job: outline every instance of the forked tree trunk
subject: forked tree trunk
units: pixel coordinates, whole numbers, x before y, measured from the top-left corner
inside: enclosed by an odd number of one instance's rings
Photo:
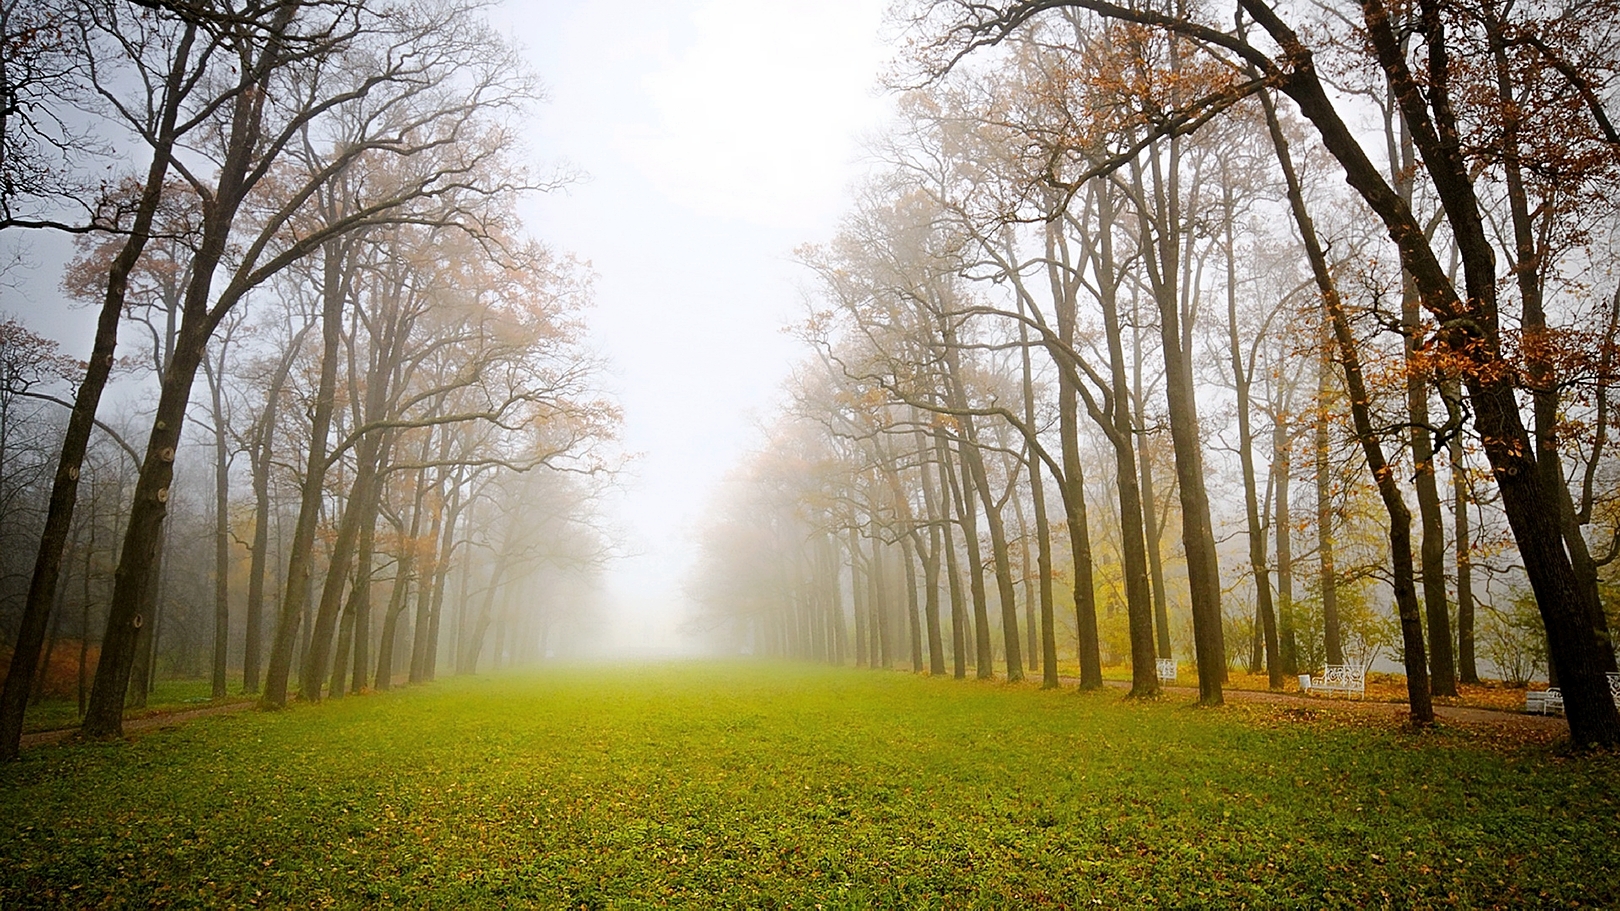
[[[944,676],[945,662],[940,612],[941,528],[943,522],[941,511],[941,489],[932,475],[931,468],[941,469],[930,450],[934,448],[928,436],[919,426],[914,434],[920,466],[921,489],[927,522],[927,540],[920,548],[923,554],[925,582],[925,624],[928,643],[930,676]],[[913,423],[917,425],[917,415],[913,412]],[[951,572],[955,570],[953,558]]]
[[[1204,477],[1197,405],[1189,350],[1185,349],[1180,301],[1175,286],[1180,271],[1178,239],[1182,230],[1179,190],[1179,141],[1171,138],[1169,172],[1164,191],[1165,209],[1157,219],[1144,209],[1141,213],[1142,248],[1158,312],[1161,348],[1165,371],[1166,398],[1182,514],[1183,545],[1186,556],[1201,704],[1221,705],[1226,667],[1220,596],[1220,579]],[[1137,181],[1139,199],[1148,198]]]
[[[1174,658],[1169,630],[1168,597],[1163,565],[1161,516],[1156,495],[1151,451],[1146,436],[1136,448],[1140,481],[1144,534],[1153,602],[1157,649],[1157,657],[1164,659]],[[1142,329],[1133,327],[1132,414],[1138,427],[1148,427],[1143,370]],[[1132,308],[1132,326],[1142,326],[1137,297],[1133,291]]]
[[[327,443],[336,403],[336,380],[343,308],[347,295],[347,252],[342,244],[330,242],[324,246],[321,368],[312,416],[312,425],[298,515],[288,555],[284,594],[277,621],[260,705],[264,708],[282,708],[286,704],[294,654],[310,594],[314,545],[327,467]]]
[[[968,629],[967,611],[961,583],[961,573],[955,542],[954,523],[949,517],[952,510],[955,469],[950,465],[949,450],[943,429],[935,428],[934,435],[936,476],[941,516],[941,529],[950,604],[953,676],[957,680],[965,679],[968,660],[968,643],[971,638]]]
[[[1079,423],[1077,393],[1073,381],[1060,373],[1058,402],[1060,445],[1064,477],[1062,482],[1065,519],[1069,531],[1071,561],[1073,570],[1072,591],[1076,619],[1078,663],[1080,670],[1080,690],[1093,690],[1102,688],[1100,643],[1095,604],[1095,590],[1084,471],[1079,448]],[[1064,344],[1072,346],[1074,338],[1073,320],[1060,320],[1059,335]]]
[[[994,675],[986,591],[984,583],[984,569],[980,547],[973,476],[966,464],[964,453],[967,444],[959,439],[957,450],[957,462],[961,466],[960,485],[954,472],[952,476],[952,492],[963,532],[973,606],[973,650],[977,679],[992,679]]]

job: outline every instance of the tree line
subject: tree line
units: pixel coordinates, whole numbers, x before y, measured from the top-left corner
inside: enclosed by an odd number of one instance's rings
[[[10,658],[0,708],[0,757],[16,756],[24,711],[61,640],[76,640],[79,700],[86,736],[118,735],[126,702],[143,703],[165,644],[177,663],[206,663],[214,697],[225,696],[233,668],[264,707],[431,679],[439,672],[536,657],[578,622],[609,544],[594,504],[613,473],[617,407],[600,391],[598,362],[582,341],[590,271],[527,235],[516,210],[521,198],[558,187],[572,176],[529,166],[515,127],[541,94],[516,50],[489,29],[477,4],[452,0],[224,0],[164,2],[2,0],[0,231],[66,233],[77,239],[62,294],[97,310],[91,356],[79,363],[15,318],[0,324],[0,534],[6,539],[2,621]],[[122,403],[103,401],[118,380],[145,392]]]
[[[1060,651],[1086,687],[1101,686],[1104,662],[1129,662],[1134,696],[1158,692],[1157,661],[1189,646],[1202,702],[1219,704],[1230,663],[1245,659],[1278,689],[1288,676],[1387,652],[1403,663],[1413,722],[1432,722],[1432,698],[1479,679],[1482,661],[1527,677],[1523,651],[1543,649],[1577,743],[1615,744],[1620,727],[1605,675],[1616,670],[1607,611],[1620,527],[1609,433],[1620,289],[1609,266],[1616,237],[1612,206],[1620,148],[1608,111],[1620,71],[1612,5],[1425,1],[1301,5],[932,0],[898,10],[908,47],[898,72],[900,122],[872,151],[878,165],[834,239],[799,251],[812,282],[802,334],[813,354],[794,375],[763,451],[737,472],[705,531],[704,557],[691,586],[709,625],[758,650],[881,666],[1021,679],[1030,671],[1056,687]]]

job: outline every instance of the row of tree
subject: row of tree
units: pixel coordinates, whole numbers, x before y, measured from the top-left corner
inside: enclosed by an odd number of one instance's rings
[[[269,708],[394,682],[432,679],[441,653],[467,673],[493,648],[496,661],[534,656],[569,603],[588,602],[588,577],[607,546],[591,506],[608,476],[617,410],[596,391],[597,364],[580,342],[589,275],[525,236],[514,207],[523,194],[554,186],[567,175],[537,176],[524,167],[511,123],[537,96],[526,69],[471,5],[450,0],[258,0],[158,3],[5,1],[4,230],[61,229],[81,238],[63,288],[100,309],[91,358],[73,365],[18,324],[6,323],[5,433],[31,436],[29,451],[0,450],[29,473],[5,472],[5,535],[35,541],[33,565],[7,594],[6,631],[13,646],[0,709],[0,756],[15,756],[24,708],[74,595],[83,680],[93,617],[103,622],[82,728],[89,737],[118,734],[126,698],[143,699],[156,668],[154,641],[186,600],[205,603],[214,696],[222,696],[237,653],[245,688]],[[154,400],[131,405],[122,424],[142,423],[146,440],[96,420],[109,382],[122,372],[147,375]],[[151,342],[142,355],[118,357],[130,334]]]
[[[1156,660],[1190,639],[1203,702],[1220,702],[1231,649],[1249,653],[1277,688],[1289,674],[1367,654],[1381,637],[1368,596],[1393,600],[1387,643],[1404,664],[1413,721],[1432,721],[1431,697],[1478,678],[1476,606],[1491,599],[1476,577],[1525,580],[1540,614],[1553,678],[1565,691],[1571,732],[1579,743],[1616,743],[1620,726],[1604,675],[1616,668],[1601,594],[1616,551],[1615,462],[1607,446],[1620,289],[1607,267],[1617,224],[1604,200],[1620,175],[1620,146],[1605,109],[1620,77],[1611,9],[1586,3],[1525,8],[1464,0],[1279,9],[1255,0],[1224,10],[1174,3],[935,1],[909,8],[914,86],[902,97],[902,125],[877,151],[883,165],[834,242],[801,251],[817,282],[805,335],[817,355],[792,383],[793,404],[713,525],[696,591],[714,619],[735,621],[756,647],[844,660],[844,590],[853,597],[856,663],[888,664],[910,644],[913,668],[991,676],[998,653],[1010,680],[1035,667],[1057,685],[1057,596],[1070,596],[1081,686],[1099,686],[1104,658],[1129,659],[1135,695],[1157,691]],[[1180,551],[1167,561],[1160,539],[1173,526]],[[1189,636],[1168,602],[1185,603]]]

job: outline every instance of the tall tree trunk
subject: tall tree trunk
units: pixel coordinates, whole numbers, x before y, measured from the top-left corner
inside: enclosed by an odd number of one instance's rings
[[[225,438],[226,428],[222,391],[222,376],[217,375],[210,362],[205,359],[204,368],[210,389],[212,410],[215,423],[215,511],[216,515],[214,609],[215,630],[211,671],[212,697],[217,700],[227,695],[227,666],[229,635],[229,576],[230,554],[228,451]]]
[[[949,518],[954,500],[955,471],[950,462],[949,449],[943,429],[935,427],[934,438],[941,524],[951,615],[953,677],[958,680],[965,679],[969,640],[966,605],[961,583],[961,574],[953,529],[955,524]]]
[[[42,699],[52,657],[59,639],[62,616],[65,612],[65,595],[68,585],[58,585],[57,598],[52,610],[50,627],[38,670],[35,675],[36,684],[30,700],[32,704],[37,704]]]
[[[1038,574],[1032,564],[1030,524],[1015,479],[1009,486],[1006,499],[1012,506],[1016,525],[1018,554],[1020,563],[1015,591],[1021,591],[1024,631],[1023,653],[1028,656],[1028,668],[1031,673],[1039,672],[1039,649],[1036,583]],[[1020,470],[1030,467],[1034,458],[1026,441],[1024,454],[1018,460]],[[1034,471],[1039,472],[1038,463]]]
[[[159,533],[152,557],[149,576],[140,601],[142,614],[150,619],[138,630],[133,642],[134,651],[128,676],[131,682],[126,689],[124,700],[126,708],[145,708],[155,680],[155,649],[163,599],[164,559],[168,535]]]
[[[389,603],[385,610],[384,621],[379,644],[377,664],[375,673],[374,690],[381,692],[391,689],[393,678],[393,657],[399,635],[399,623],[408,603],[411,576],[407,557],[401,559],[399,570],[396,574]]]
[[[1018,633],[1017,603],[1011,573],[1006,532],[999,506],[995,501],[977,439],[971,415],[967,414],[968,401],[962,381],[954,329],[946,321],[943,332],[948,378],[953,407],[963,413],[957,418],[962,434],[958,445],[965,470],[963,496],[970,496],[968,488],[975,489],[985,510],[986,523],[990,534],[1000,604],[1007,678],[1010,683],[1024,679],[1023,663]],[[988,656],[988,616],[978,644],[981,653],[979,657],[980,676],[993,675]]]
[[[435,680],[439,652],[440,632],[445,590],[450,566],[450,560],[454,555],[456,531],[462,511],[467,502],[463,494],[463,468],[457,467],[452,474],[449,503],[447,510],[448,517],[442,547],[446,555],[435,576],[433,598],[429,616],[425,673],[424,680]],[[465,587],[467,580],[463,574],[461,599],[464,603],[466,596]]]
[[[328,695],[332,698],[340,698],[345,695],[349,668],[348,658],[352,651],[354,631],[354,614],[353,610],[354,594],[351,586],[351,592],[339,619],[337,635],[337,643],[332,656],[332,670],[327,686]]]
[[[1114,202],[1106,184],[1097,187],[1098,228],[1094,254],[1100,280],[1098,297],[1108,352],[1112,394],[1107,403],[1112,405],[1110,412],[1097,405],[1080,389],[1095,423],[1104,431],[1113,449],[1120,521],[1121,553],[1125,581],[1132,668],[1131,696],[1148,697],[1159,694],[1160,686],[1155,658],[1150,588],[1142,504],[1134,449],[1136,432],[1127,389],[1120,316],[1117,301],[1118,271],[1113,249]]]
[[[1472,584],[1471,532],[1469,510],[1472,498],[1470,492],[1463,445],[1460,436],[1453,434],[1448,441],[1448,453],[1451,464],[1452,497],[1456,571],[1458,657],[1458,674],[1460,683],[1479,684],[1475,652],[1475,609]],[[1453,383],[1450,395],[1455,396],[1460,392]]]
[[[333,553],[312,628],[310,656],[301,673],[301,692],[306,701],[319,702],[332,634],[344,603],[343,592],[357,541],[375,527],[382,476],[393,438],[392,430],[366,433],[355,444],[357,471],[332,549]],[[370,324],[374,342],[363,385],[365,395],[353,403],[355,425],[384,420],[409,333],[410,322],[400,304],[403,297],[403,282],[394,281],[371,294],[376,311]],[[357,306],[348,348],[350,376],[358,375],[354,341],[359,337],[361,321]],[[333,675],[337,687],[341,687],[342,675]],[[351,624],[357,617],[346,617]]]
[[[457,669],[457,674],[476,674],[478,662],[484,641],[494,618],[493,610],[496,596],[502,585],[515,542],[515,535],[509,533],[492,567],[491,575],[480,610],[476,618],[463,655]]]
[[[243,693],[255,694],[259,691],[263,609],[269,553],[269,514],[272,507],[269,494],[270,457],[273,418],[279,383],[273,386],[260,427],[256,432],[255,449],[252,461],[252,485],[255,502],[255,514],[245,624]]]
[[[1419,507],[1420,529],[1420,568],[1427,625],[1431,688],[1434,695],[1453,696],[1457,695],[1457,677],[1445,576],[1445,540],[1429,425],[1427,379],[1417,367],[1416,335],[1419,327],[1417,294],[1413,291],[1403,298],[1403,325],[1408,326],[1405,341],[1408,362],[1407,391],[1410,422],[1409,444],[1415,469],[1414,486]]]
[[[849,531],[849,560],[853,607],[855,623],[855,667],[862,668],[869,666],[868,632],[867,625],[866,596],[861,566],[862,558],[858,529],[851,527]]]
[[[422,567],[421,582],[418,587],[414,623],[414,633],[409,670],[409,683],[419,683],[427,680],[427,672],[431,626],[430,618],[433,594],[440,569],[449,559],[449,545],[444,541],[446,480],[444,468],[440,470],[434,484],[428,538],[432,545],[432,560]],[[448,432],[441,435],[440,462],[444,461],[448,453]],[[458,666],[457,673],[467,673]],[[463,661],[458,656],[458,665]]]
[[[1292,518],[1290,505],[1291,460],[1292,452],[1287,414],[1284,407],[1278,407],[1273,418],[1273,450],[1272,467],[1276,490],[1273,528],[1276,540],[1278,604],[1279,648],[1284,674],[1291,676],[1299,674],[1298,655],[1293,606]]]
[[[349,686],[352,692],[362,692],[370,676],[371,582],[374,570],[375,510],[373,510],[373,520],[362,527],[361,537],[357,553],[355,580],[349,596],[353,618],[352,672]],[[340,682],[333,685],[334,691],[340,686]]]
[[[1291,213],[1306,250],[1337,348],[1351,407],[1352,420],[1369,470],[1374,478],[1389,517],[1389,537],[1393,587],[1402,634],[1411,723],[1426,726],[1434,721],[1424,649],[1424,639],[1415,587],[1410,536],[1411,517],[1371,419],[1370,398],[1363,379],[1356,342],[1323,251],[1305,207],[1304,198],[1279,121],[1269,95],[1261,95],[1272,140],[1287,187]]]
[[[1137,448],[1145,542],[1152,594],[1158,658],[1169,659],[1173,657],[1168,614],[1168,596],[1163,564],[1162,545],[1163,537],[1148,438],[1145,436]],[[1133,290],[1132,299],[1133,380],[1132,393],[1135,427],[1148,427],[1145,388],[1143,374],[1142,327],[1138,296]]]
[[[96,550],[97,517],[95,507],[95,498],[93,493],[90,513],[87,518],[88,532],[88,542],[84,552],[81,608],[80,613],[80,642],[77,673],[77,715],[81,720],[86,708],[88,675],[88,653],[91,625],[91,617],[93,556]]]
[[[411,511],[411,519],[408,533],[401,543],[401,553],[397,556],[394,581],[389,603],[385,611],[384,623],[379,644],[374,687],[377,691],[385,691],[391,688],[393,675],[393,658],[397,643],[399,621],[406,608],[409,584],[413,576],[415,555],[427,490],[426,469],[416,471],[416,482]],[[424,441],[422,453],[426,454],[429,443]]]
[[[974,640],[973,652],[976,659],[976,675],[978,679],[992,679],[994,675],[986,589],[984,583],[984,566],[980,549],[977,520],[977,509],[974,477],[967,464],[966,452],[967,442],[958,439],[958,463],[961,467],[960,485],[958,489],[953,475],[953,494],[959,514],[969,566],[970,588],[973,602]]]
[[[332,546],[332,551],[317,610],[312,624],[310,650],[301,670],[300,689],[302,699],[312,702],[320,702],[322,685],[328,675],[333,636],[344,600],[345,589],[351,580],[356,544],[363,528],[375,524],[377,461],[381,448],[379,440],[362,441],[358,449],[357,468]]]
[[[921,673],[923,669],[922,636],[918,619],[919,599],[918,583],[916,576],[916,558],[914,554],[914,541],[910,535],[901,536],[901,549],[905,572],[906,596],[903,602],[906,610],[906,625],[913,673]]]
[[[1559,515],[1574,578],[1591,610],[1590,623],[1597,632],[1598,659],[1605,671],[1616,671],[1615,655],[1598,587],[1597,570],[1575,516],[1560,453],[1559,376],[1546,319],[1543,290],[1545,257],[1537,241],[1536,215],[1532,213],[1524,178],[1519,138],[1524,101],[1513,83],[1513,66],[1509,59],[1507,25],[1488,16],[1487,32],[1499,95],[1504,99],[1501,136],[1501,160],[1514,242],[1512,270],[1520,296],[1526,381],[1531,396],[1536,462],[1543,488],[1559,498]],[[1554,207],[1547,205],[1541,218],[1553,218]]]
[[[1033,657],[1039,645],[1043,689],[1056,688],[1060,685],[1057,666],[1052,556],[1049,520],[1042,476],[1042,468],[1034,440],[1025,439],[1024,456],[1029,478],[1036,537],[1040,635],[1038,644],[1035,636],[1037,618],[1027,617],[1030,629],[1029,647]],[[1020,321],[1020,339],[1024,425],[1030,434],[1035,432],[1035,405],[1028,324]],[[1026,543],[1024,550],[1026,573],[1028,568],[1028,548]]]
[[[334,697],[342,696],[348,687],[357,692],[363,689],[367,677],[370,600],[370,584],[373,571],[373,555],[378,490],[368,506],[369,518],[362,523],[356,550],[354,575],[340,624],[339,641],[334,657],[329,690]]]
[[[1078,443],[1079,425],[1076,390],[1073,381],[1060,374],[1059,401],[1059,429],[1064,478],[1062,482],[1065,519],[1069,532],[1073,593],[1076,621],[1080,690],[1100,689],[1103,685],[1101,669],[1100,640],[1096,616],[1095,591],[1084,472]],[[1071,322],[1066,328],[1060,323],[1060,334],[1065,344],[1073,345],[1073,327]]]
[[[270,380],[266,393],[265,407],[254,426],[250,455],[255,506],[255,516],[245,623],[243,693],[257,694],[260,686],[263,608],[269,560],[269,518],[273,508],[269,488],[276,415],[281,393],[305,336],[313,326],[311,321],[294,334]]]
[[[1254,461],[1254,444],[1251,423],[1251,406],[1252,362],[1245,365],[1237,319],[1237,252],[1235,247],[1234,228],[1236,202],[1233,195],[1231,175],[1227,174],[1227,161],[1222,159],[1224,249],[1226,264],[1227,306],[1229,351],[1236,395],[1240,462],[1243,481],[1249,556],[1256,594],[1257,638],[1262,638],[1269,686],[1273,690],[1281,689],[1284,681],[1266,554],[1266,536],[1261,514]]]
[[[1329,336],[1325,330],[1317,366],[1318,380],[1314,418],[1314,456],[1319,578],[1319,592],[1323,622],[1325,656],[1327,664],[1341,664],[1345,663],[1337,606],[1337,571],[1335,561],[1334,510],[1331,497],[1330,436],[1329,402],[1332,394],[1330,374],[1332,360]]]
[[[1000,507],[995,501],[991,491],[981,452],[976,444],[964,441],[966,458],[983,505],[992,545],[992,556],[995,566],[1001,610],[1007,679],[1010,683],[1023,680],[1024,674],[1018,626],[1017,604],[1011,569],[1006,532]],[[964,419],[968,437],[972,436],[971,421]]]
[[[889,584],[885,565],[887,554],[874,526],[870,567],[868,579],[870,589],[868,602],[870,611],[869,628],[873,630],[872,643],[874,651],[870,657],[870,666],[876,668],[891,669],[893,665],[893,648],[890,617],[891,617]]]
[[[1409,422],[1407,447],[1413,456],[1413,489],[1417,494],[1417,515],[1421,532],[1419,551],[1424,611],[1429,627],[1429,685],[1435,695],[1456,695],[1456,662],[1452,650],[1452,619],[1445,595],[1445,527],[1440,519],[1440,491],[1434,476],[1434,443],[1429,435],[1429,390],[1430,372],[1422,348],[1422,299],[1412,272],[1405,268],[1401,273],[1401,344],[1406,362],[1406,414]],[[1394,189],[1411,207],[1417,164],[1410,133],[1396,114],[1392,98],[1388,115],[1384,120]]]
[[[827,584],[830,595],[829,606],[829,621],[831,628],[833,648],[832,663],[840,667],[844,665],[849,648],[841,594],[840,565],[838,552],[839,544],[835,535],[830,532],[823,537],[823,544],[826,554],[826,562]]]
[[[1100,640],[1097,629],[1091,553],[1084,486],[1084,475],[1079,453],[1078,396],[1080,390],[1078,373],[1072,368],[1057,371],[1061,475],[1053,468],[1069,532],[1081,690],[1101,687]],[[1080,271],[1071,267],[1068,244],[1060,219],[1053,217],[1048,223],[1044,238],[1048,279],[1057,319],[1058,346],[1050,351],[1055,363],[1063,364],[1068,353],[1074,351]],[[1025,384],[1025,426],[1033,431],[1032,390]],[[1042,537],[1047,540],[1045,571],[1050,586],[1052,569],[1048,525]],[[1050,654],[1044,657],[1055,668],[1055,634],[1053,630]],[[1039,470],[1031,460],[1031,475],[1037,484]],[[1036,446],[1035,440],[1025,440],[1033,456]],[[1042,680],[1056,681],[1055,669]],[[1055,217],[1056,199],[1048,204]],[[1021,302],[1029,295],[1020,293]]]
[[[1413,484],[1419,506],[1420,528],[1420,565],[1427,630],[1431,690],[1435,695],[1457,696],[1457,680],[1446,591],[1444,534],[1429,423],[1429,371],[1419,350],[1422,330],[1420,293],[1411,272],[1403,270],[1401,326],[1405,364],[1405,386],[1409,421],[1408,442],[1414,470]],[[1391,145],[1394,188],[1410,206],[1416,165],[1408,132],[1396,129],[1399,119],[1391,116],[1386,131]]]

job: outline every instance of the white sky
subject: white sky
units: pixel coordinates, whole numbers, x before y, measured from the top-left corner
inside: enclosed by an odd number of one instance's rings
[[[781,381],[801,350],[780,330],[800,316],[802,275],[789,259],[794,246],[828,237],[860,172],[860,136],[880,126],[887,106],[875,89],[890,52],[878,39],[886,0],[552,0],[545,3],[510,0],[494,17],[525,48],[550,97],[534,123],[531,145],[542,159],[565,159],[590,174],[589,181],[534,204],[528,221],[538,237],[591,261],[599,277],[592,323],[598,345],[613,363],[614,387],[625,409],[624,446],[640,457],[614,510],[635,556],[620,562],[610,575],[610,598],[617,614],[616,645],[629,648],[671,648],[685,608],[679,587],[692,555],[691,535],[715,483],[757,440],[756,428],[777,399]]]

